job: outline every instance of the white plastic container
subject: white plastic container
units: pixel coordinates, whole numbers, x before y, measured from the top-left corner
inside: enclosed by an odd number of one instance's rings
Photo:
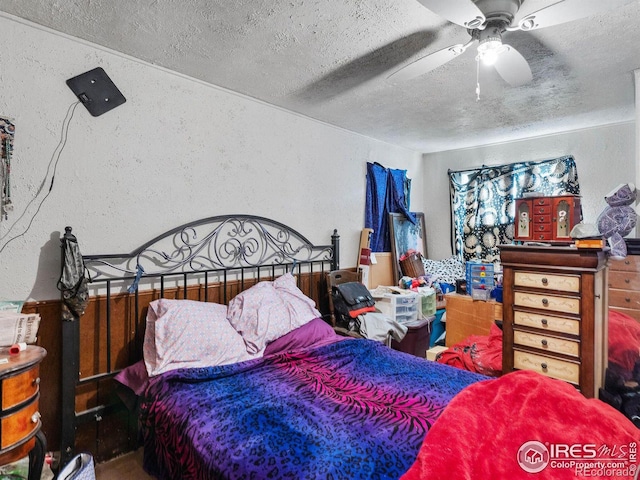
[[[417,320],[421,304],[420,295],[412,292],[398,294],[390,293],[386,293],[379,297],[375,297],[376,309],[385,315],[400,323],[411,323]]]

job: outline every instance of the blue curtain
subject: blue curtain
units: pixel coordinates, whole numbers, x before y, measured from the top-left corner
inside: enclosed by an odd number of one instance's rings
[[[545,195],[580,194],[576,163],[572,155],[559,158],[537,162],[525,162],[460,171],[449,171],[450,188],[452,212],[452,238],[453,250],[463,260],[478,259],[493,261],[499,258],[499,245],[512,243],[514,235],[515,199],[522,197],[524,193],[535,192]]]
[[[367,179],[365,214],[365,228],[374,229],[371,238],[371,251],[376,252],[391,252],[388,213],[403,213],[412,223],[416,223],[414,215],[409,212],[409,203],[411,180],[407,178],[406,170],[388,169],[377,163],[367,162]]]

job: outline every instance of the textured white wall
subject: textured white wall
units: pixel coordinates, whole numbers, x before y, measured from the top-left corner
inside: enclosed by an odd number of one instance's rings
[[[460,170],[485,165],[497,165],[523,161],[551,159],[566,155],[573,155],[576,161],[581,191],[584,222],[595,223],[598,215],[605,207],[604,196],[620,183],[635,182],[636,176],[635,137],[635,127],[633,123],[622,123],[604,127],[594,128],[483,147],[442,152],[425,155],[425,222],[428,227],[429,256],[434,259],[441,259],[452,255],[451,242],[450,197],[447,170]]]
[[[377,162],[389,167],[406,169],[413,180],[412,205],[422,205],[422,159],[421,154],[363,137],[149,65],[11,18],[0,17],[0,29],[3,33],[3,52],[0,56],[0,115],[14,117],[17,126],[12,176],[14,214],[0,224],[1,249],[12,236],[22,233],[49,185],[49,180],[24,217],[11,228],[38,191],[60,138],[65,113],[76,100],[64,80],[101,65],[128,100],[125,104],[95,119],[79,104],[69,126],[67,143],[60,156],[53,189],[27,233],[9,244],[0,255],[0,300],[46,300],[60,297],[55,287],[60,271],[60,234],[67,225],[72,226],[84,254],[128,252],[162,232],[189,221],[220,214],[245,213],[266,216],[291,226],[317,244],[328,244],[334,227],[341,233],[341,266],[354,266],[364,217],[366,161]]]

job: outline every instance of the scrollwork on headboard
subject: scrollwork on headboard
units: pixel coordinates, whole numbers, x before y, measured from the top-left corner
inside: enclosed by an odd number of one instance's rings
[[[276,221],[252,215],[228,215],[207,218],[175,228],[153,239],[129,254],[121,255],[84,255],[85,264],[93,280],[133,276],[143,270],[145,276],[175,273],[237,269],[274,265],[301,264],[323,261],[338,264],[335,246],[336,232],[334,232],[334,245],[315,246],[301,234],[287,226]]]

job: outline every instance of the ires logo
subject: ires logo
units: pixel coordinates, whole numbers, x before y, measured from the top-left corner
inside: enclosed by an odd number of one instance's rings
[[[549,444],[548,447],[551,459],[592,459],[597,458],[597,448],[595,444],[575,444],[571,445],[563,444]]]
[[[637,457],[637,442],[626,444],[610,446],[611,445],[581,444],[544,443],[537,441],[527,441],[518,449],[517,460],[523,471],[530,473],[538,473],[548,467],[555,469],[573,469],[577,476],[621,476],[632,476],[638,472]]]

